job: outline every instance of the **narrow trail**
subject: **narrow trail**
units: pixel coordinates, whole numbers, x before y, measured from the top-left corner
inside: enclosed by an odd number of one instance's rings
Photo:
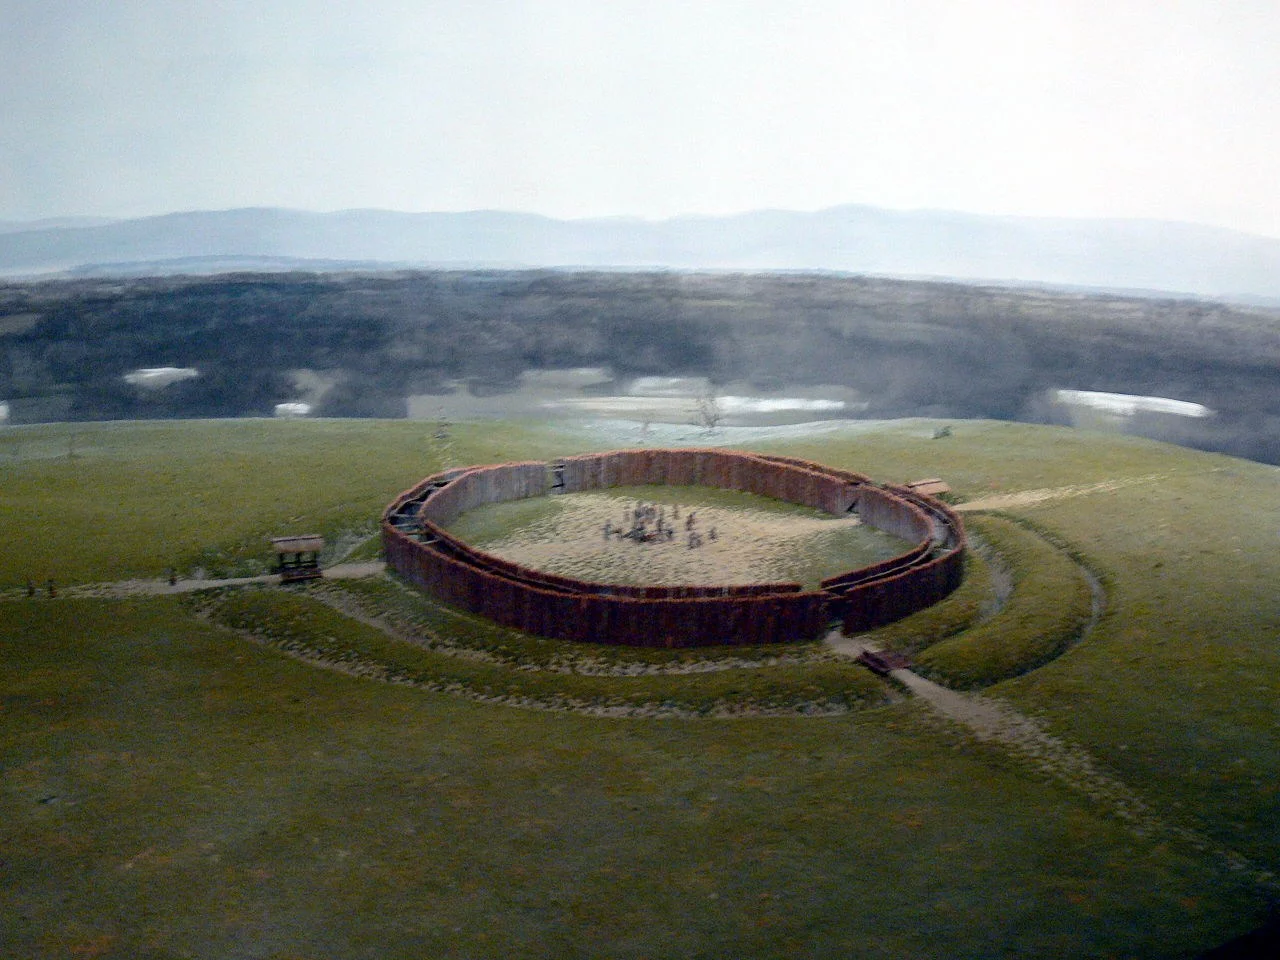
[[[1088,484],[1026,490],[1004,494],[998,494],[958,504],[953,508],[960,512],[972,512],[1023,508],[1047,502],[1112,491],[1131,486],[1151,483],[1166,478],[1163,474],[1142,475]]]
[[[1238,853],[1193,830],[1164,819],[1139,794],[1116,777],[1104,771],[1086,750],[1048,732],[1038,720],[1023,714],[1008,703],[976,694],[968,694],[946,688],[908,669],[894,669],[888,675],[925,703],[939,717],[967,728],[977,740],[1002,748],[1042,773],[1099,804],[1141,836],[1173,836],[1198,851],[1216,857],[1229,871],[1248,873],[1254,882],[1274,895],[1280,893],[1280,878]],[[860,637],[849,638],[835,630],[824,639],[827,645],[840,656],[855,658],[864,651],[879,652],[879,647]]]
[[[279,585],[281,579],[276,573],[248,577],[215,579],[180,579],[172,584],[166,579],[139,579],[89,584],[68,585],[57,589],[57,597],[120,599],[139,596],[157,596],[183,594],[214,588],[262,584]],[[324,568],[323,577],[331,579],[349,579],[379,575],[385,570],[385,564],[380,561],[358,563],[346,563]],[[0,597],[4,599],[28,599],[24,590],[12,590]],[[46,592],[41,588],[33,599],[47,597]]]
[[[1047,776],[1098,803],[1137,834],[1171,836],[1199,851],[1213,856],[1229,871],[1249,874],[1254,882],[1273,896],[1280,895],[1280,878],[1241,854],[1196,831],[1165,819],[1133,789],[1101,767],[1087,750],[1047,731],[1042,723],[1005,702],[978,694],[954,691],[905,668],[890,670],[888,675],[926,704],[936,716],[966,728],[978,740],[1000,748]],[[1073,557],[1091,590],[1091,614],[1071,646],[1084,642],[1100,621],[1106,609],[1106,592],[1097,575]],[[880,652],[881,648],[866,636],[848,637],[835,628],[823,641],[837,655],[856,659],[863,651]],[[1137,478],[1122,484],[1099,484],[1056,491],[1031,491],[1037,503],[1050,498],[1039,495],[1046,493],[1074,496],[1150,479]],[[980,509],[977,502],[967,505],[970,510]]]
[[[311,666],[364,679],[455,696],[478,703],[553,713],[571,713],[601,718],[630,719],[740,720],[768,718],[823,717],[841,716],[850,712],[847,706],[804,704],[791,707],[774,707],[751,704],[722,703],[707,709],[686,708],[659,701],[630,704],[597,703],[563,695],[540,696],[485,692],[461,682],[417,678],[385,664],[357,657],[332,658],[305,648],[281,645],[253,631],[220,625],[220,628],[259,646],[269,648]],[[373,617],[360,621],[393,636],[388,626]],[[210,622],[204,614],[196,614],[201,619]]]
[[[1066,781],[1097,799],[1111,803],[1124,818],[1137,823],[1146,806],[1122,784],[1100,771],[1086,752],[1046,733],[1039,723],[1006,703],[976,694],[967,694],[944,687],[908,669],[890,670],[890,676],[923,701],[938,714],[968,728],[980,741],[994,741],[1023,755],[1044,771]],[[840,655],[855,658],[864,651],[879,652],[880,648],[863,638],[850,638],[833,631],[826,639],[827,645]]]

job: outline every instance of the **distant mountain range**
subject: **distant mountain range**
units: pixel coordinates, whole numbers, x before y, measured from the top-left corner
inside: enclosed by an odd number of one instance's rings
[[[1087,220],[988,216],[936,211],[901,211],[850,205],[814,212],[762,211],[726,216],[685,216],[656,221],[627,218],[560,220],[533,214],[504,212],[414,213],[368,210],[316,213],[270,208],[190,212],[118,221],[75,218],[26,224],[0,221],[0,275],[124,275],[294,269],[329,270],[411,267],[568,267],[629,269],[813,270],[974,281],[1185,293],[1211,297],[1280,298],[1280,240],[1186,223],[1139,220]]]

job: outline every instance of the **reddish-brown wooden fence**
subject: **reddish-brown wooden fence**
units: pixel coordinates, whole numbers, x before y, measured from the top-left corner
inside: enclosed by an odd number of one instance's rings
[[[902,488],[876,486],[868,477],[802,460],[715,449],[649,449],[574,456],[550,463],[530,462],[484,466],[432,475],[400,495],[383,514],[383,538],[388,565],[405,579],[446,602],[475,612],[504,625],[551,638],[616,644],[680,646],[771,643],[818,637],[838,618],[846,632],[871,629],[941,600],[960,583],[965,545],[960,518],[941,503]],[[527,568],[480,551],[443,528],[460,514],[483,504],[545,495],[552,489],[565,492],[656,484],[715,487],[750,492],[842,514],[855,509],[865,522],[914,544],[900,556],[823,581],[821,590],[804,592],[796,582],[721,586],[636,586],[595,583]]]

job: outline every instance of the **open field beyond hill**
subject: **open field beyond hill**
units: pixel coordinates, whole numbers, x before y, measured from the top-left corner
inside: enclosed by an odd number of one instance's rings
[[[266,536],[318,531],[354,557],[370,557],[374,517],[398,490],[445,466],[542,457],[613,446],[597,432],[506,424],[460,425],[446,441],[418,423],[215,421],[9,428],[0,441],[0,887],[0,955],[28,957],[783,957],[1190,957],[1261,924],[1280,887],[1280,554],[1280,473],[1269,467],[1129,438],[979,421],[954,424],[952,437],[931,441],[933,422],[913,421],[769,441],[768,448],[897,481],[942,474],[962,500],[999,504],[999,514],[968,514],[982,547],[956,596],[879,634],[881,642],[912,652],[922,672],[1026,718],[1040,754],[941,718],[920,699],[813,644],[723,652],[577,650],[491,627],[412,594],[382,575],[291,592],[276,588],[114,599],[86,595],[91,584],[180,573],[246,574],[262,568]],[[22,583],[53,576],[60,596],[27,598]],[[1089,577],[1098,581],[1106,601],[1091,613]]]

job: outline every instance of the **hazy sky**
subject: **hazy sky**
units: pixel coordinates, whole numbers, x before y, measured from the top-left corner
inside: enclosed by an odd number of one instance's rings
[[[1280,2],[1276,0],[886,0],[882,2],[591,0],[417,2],[302,0],[0,0],[0,220],[72,215],[131,216],[186,209],[273,205],[319,210],[376,207],[415,211],[501,208],[567,216],[717,213],[767,207],[815,209],[847,202],[1002,213],[1185,219],[1280,236]]]

